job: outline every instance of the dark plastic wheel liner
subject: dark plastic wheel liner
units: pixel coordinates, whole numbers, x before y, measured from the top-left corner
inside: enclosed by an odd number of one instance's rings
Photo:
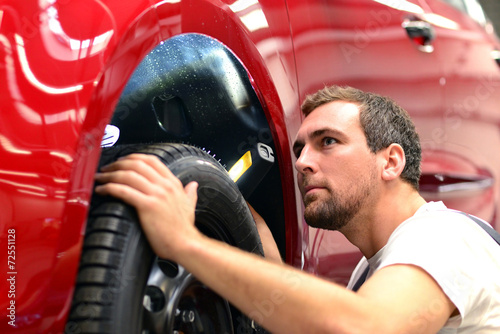
[[[115,199],[95,196],[92,201],[72,307],[66,329],[67,333],[246,333],[264,332],[247,318],[177,264],[156,257],[141,231],[135,209]],[[165,144],[145,145],[141,144],[104,148],[100,165],[105,164],[130,153],[139,152],[157,155],[185,185],[195,179],[199,184],[196,212],[196,223],[199,229],[209,236],[226,242],[247,251],[262,255],[263,251],[253,219],[244,199],[222,166],[208,154],[197,148],[180,144]]]

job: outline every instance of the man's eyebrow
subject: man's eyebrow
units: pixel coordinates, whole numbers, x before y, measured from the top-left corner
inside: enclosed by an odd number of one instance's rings
[[[342,137],[343,135],[344,134],[340,131],[336,129],[329,127],[326,127],[315,130],[307,136],[311,139],[315,139],[324,135],[328,133],[336,137]]]
[[[330,133],[336,136],[340,136],[341,134],[341,132],[335,129],[327,127],[313,131],[309,136],[312,139],[323,136],[326,133]]]
[[[345,133],[339,130],[333,128],[327,127],[325,127],[312,132],[310,136],[311,138],[315,138],[323,136],[326,133],[330,134],[335,137],[344,137],[345,135]]]

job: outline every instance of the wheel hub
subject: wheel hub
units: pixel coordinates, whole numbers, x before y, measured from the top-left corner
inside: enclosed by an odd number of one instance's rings
[[[228,302],[204,285],[182,267],[173,262],[157,258],[151,269],[143,300],[143,334],[156,333],[190,334],[205,333],[233,333],[231,310]]]

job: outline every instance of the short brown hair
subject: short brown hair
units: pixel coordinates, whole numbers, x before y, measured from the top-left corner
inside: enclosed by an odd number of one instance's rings
[[[394,101],[387,97],[372,93],[366,92],[350,87],[328,86],[311,95],[307,96],[301,107],[303,113],[306,117],[315,109],[324,104],[335,101],[344,101],[353,103],[359,105],[360,115],[360,124],[365,134],[368,146],[374,154],[394,143],[401,145],[405,153],[406,164],[400,177],[418,190],[420,175],[421,150],[420,141],[414,125],[408,113]]]

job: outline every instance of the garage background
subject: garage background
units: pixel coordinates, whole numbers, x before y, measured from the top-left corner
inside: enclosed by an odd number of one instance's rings
[[[500,1],[498,0],[481,0],[479,1],[483,8],[486,14],[492,22],[494,26],[497,36],[500,36]]]

